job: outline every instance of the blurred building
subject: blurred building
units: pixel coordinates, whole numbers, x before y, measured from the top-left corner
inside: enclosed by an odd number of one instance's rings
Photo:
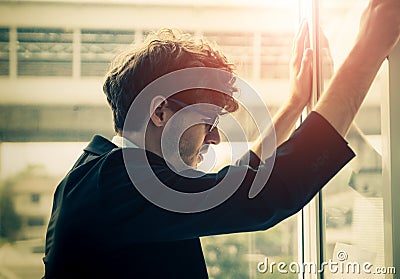
[[[47,226],[51,211],[51,206],[54,192],[54,188],[58,182],[58,178],[49,175],[43,172],[44,170],[33,169],[31,172],[27,173],[19,179],[15,180],[15,183],[10,188],[15,212],[21,217],[21,228],[18,234],[18,239],[44,239]]]

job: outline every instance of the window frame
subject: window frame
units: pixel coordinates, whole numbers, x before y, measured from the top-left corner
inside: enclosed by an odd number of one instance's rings
[[[389,73],[388,90],[382,95],[381,102],[382,156],[383,197],[384,205],[383,211],[384,221],[385,267],[400,267],[400,239],[395,237],[400,235],[400,204],[396,198],[400,196],[400,172],[396,171],[400,168],[400,144],[400,94],[400,79],[397,77],[400,72],[400,42],[388,57],[388,69]],[[303,250],[300,258],[305,262],[312,262],[317,263],[318,269],[322,262],[327,260],[324,251],[325,228],[324,227],[325,222],[322,209],[323,203],[322,198],[323,194],[321,190],[314,198],[302,211],[303,217],[303,227],[300,239],[302,239]],[[322,67],[320,59],[319,44],[320,30],[315,26],[320,26],[320,20],[319,16],[320,12],[319,5],[320,0],[309,0],[306,7],[311,7],[311,11],[305,11],[305,13],[311,12],[309,19],[310,24],[311,44],[314,50],[313,57],[314,61],[313,80],[312,106],[314,105],[323,91],[323,86]],[[312,274],[304,273],[298,276],[299,279],[324,279],[324,273]],[[386,274],[384,279],[394,279],[394,274]],[[298,0],[301,2],[307,2],[307,0]],[[316,242],[316,245],[310,245]]]

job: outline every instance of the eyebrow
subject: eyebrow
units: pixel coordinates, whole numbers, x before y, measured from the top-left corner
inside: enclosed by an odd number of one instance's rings
[[[197,112],[202,115],[206,117],[212,119],[216,117],[209,114],[194,107],[189,107],[192,106],[188,104],[181,101],[177,100],[173,98],[169,98],[166,100],[170,100],[179,105],[183,107],[187,107],[187,108]],[[218,114],[219,116],[219,113]]]
[[[179,105],[183,107],[188,107],[188,109],[191,109],[197,112],[202,115],[212,119],[213,118],[216,116],[212,116],[203,111],[200,110],[194,107],[190,107],[195,104],[188,104],[173,98],[169,98],[166,100],[170,100]],[[219,109],[221,110],[214,112],[219,116],[221,116],[229,113],[228,111],[224,111],[224,108]],[[218,105],[212,104],[209,105],[217,106]],[[218,107],[220,107],[219,105]]]

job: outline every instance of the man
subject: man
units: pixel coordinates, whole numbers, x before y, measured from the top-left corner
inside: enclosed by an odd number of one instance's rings
[[[270,137],[261,138],[246,158],[240,161],[238,166],[229,166],[214,174],[204,174],[194,169],[201,160],[203,147],[221,142],[217,124],[219,113],[236,111],[238,105],[232,95],[236,89],[226,75],[196,76],[196,80],[216,81],[216,86],[223,85],[226,90],[215,90],[208,88],[185,89],[171,96],[163,92],[163,86],[151,91],[154,95],[144,93],[158,80],[182,70],[214,69],[232,73],[232,66],[223,55],[204,42],[197,43],[183,35],[177,35],[169,30],[161,30],[155,39],[151,39],[141,48],[128,52],[116,60],[106,78],[104,90],[113,112],[116,134],[112,142],[96,135],[69,173],[57,188],[46,239],[45,278],[208,278],[199,240],[200,236],[268,229],[301,209],[354,155],[343,139],[381,64],[398,41],[400,34],[400,0],[372,0],[363,15],[360,33],[350,54],[335,75],[330,85],[313,111],[296,131],[286,140],[296,120],[309,99],[311,83],[311,50],[302,48],[308,34],[307,26],[303,25],[295,43],[294,54],[291,64],[292,90],[290,99],[274,118],[278,148],[272,170],[268,149]],[[238,187],[222,202],[209,193],[217,188],[237,183]],[[263,186],[251,195],[254,181],[263,181]],[[169,199],[170,192],[181,197],[175,200]],[[147,102],[136,104],[139,98],[144,98]],[[167,141],[175,135],[179,142]],[[173,87],[175,79],[164,84]],[[158,182],[165,188],[154,188]]]

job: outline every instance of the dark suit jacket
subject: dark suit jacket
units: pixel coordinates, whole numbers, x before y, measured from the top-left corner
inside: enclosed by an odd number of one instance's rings
[[[239,188],[228,200],[212,209],[197,213],[177,213],[160,208],[144,198],[132,184],[124,165],[122,150],[106,139],[100,136],[95,136],[86,148],[72,169],[57,187],[54,197],[54,203],[46,237],[45,278],[207,278],[207,273],[199,239],[201,236],[268,229],[301,209],[354,155],[344,140],[323,117],[314,112],[305,121],[292,135],[289,139],[278,148],[274,167],[264,188],[255,198],[249,199],[248,194],[254,176],[263,165],[255,154],[251,154],[250,164],[246,166],[229,166],[215,174],[208,174],[200,178],[193,179],[182,177],[170,170],[163,159],[147,151],[148,159],[154,171],[161,180],[171,187],[181,191],[201,191],[212,188],[224,177],[228,169],[234,172],[239,169],[246,168],[246,175]],[[145,163],[140,160],[133,160],[130,167],[139,168]],[[133,157],[140,150],[133,148],[128,150]]]

